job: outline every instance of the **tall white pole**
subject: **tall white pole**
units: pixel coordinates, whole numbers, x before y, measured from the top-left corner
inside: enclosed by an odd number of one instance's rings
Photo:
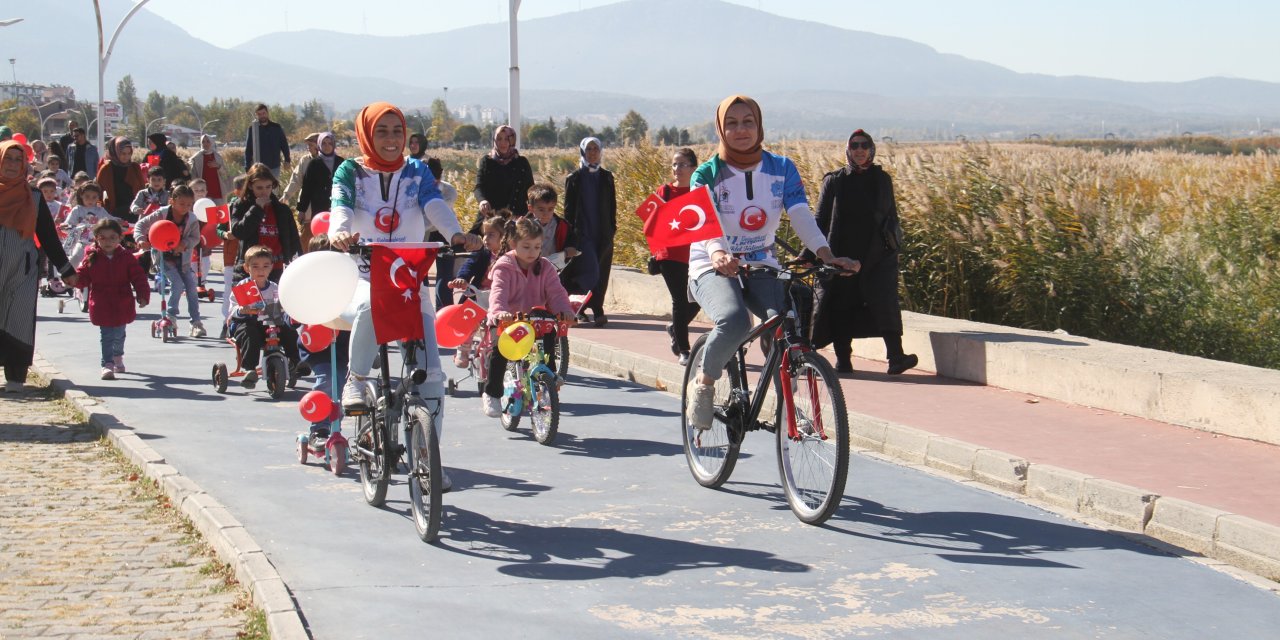
[[[99,153],[105,157],[103,124],[107,121],[101,117],[103,109],[104,97],[104,79],[105,71],[118,36],[125,25],[149,0],[140,0],[131,9],[121,21],[113,33],[108,44],[104,47],[104,37],[100,4],[100,0],[94,0],[98,39],[98,84],[97,121],[99,125],[95,138]]]
[[[516,131],[517,140],[519,144],[520,126],[520,95],[517,32],[517,16],[521,0],[508,0],[509,6],[510,61],[509,74],[509,103],[508,110],[510,126]]]

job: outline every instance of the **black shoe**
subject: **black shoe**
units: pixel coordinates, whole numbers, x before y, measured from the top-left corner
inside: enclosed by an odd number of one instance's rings
[[[300,362],[293,369],[295,379],[300,378],[304,378],[310,376],[313,372],[310,366],[305,363]]]
[[[842,374],[852,374],[854,371],[851,360],[845,359],[838,359],[836,365],[836,372]]]
[[[246,389],[254,389],[258,380],[258,375],[255,370],[249,369],[246,373],[241,381],[241,386]]]
[[[679,346],[675,335],[674,324],[669,323],[665,327],[666,333],[668,334],[670,341],[670,345],[673,355],[679,356],[681,354],[681,350]]]
[[[309,437],[313,443],[318,442],[323,443],[329,438],[330,432],[327,423],[312,423],[310,430]]]
[[[607,319],[604,313],[594,313],[594,326],[599,327],[604,327],[607,323]]]
[[[898,375],[917,366],[918,362],[918,357],[914,354],[908,354],[898,357],[889,359],[889,365],[887,371],[888,375]]]

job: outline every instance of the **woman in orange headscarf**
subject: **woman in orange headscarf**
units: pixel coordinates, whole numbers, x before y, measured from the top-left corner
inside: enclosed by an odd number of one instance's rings
[[[455,213],[443,198],[434,177],[423,161],[403,155],[407,140],[404,115],[397,107],[378,101],[363,108],[356,119],[356,130],[361,156],[346,160],[336,168],[332,181],[329,238],[334,249],[342,250],[359,241],[386,243],[423,243],[432,225],[455,245],[465,245],[468,250],[478,250],[482,244],[477,236],[463,232]],[[349,364],[350,375],[342,393],[342,404],[347,411],[366,409],[365,382],[378,350],[372,322],[368,273],[362,272],[357,292],[342,318],[352,325]],[[444,378],[435,341],[434,314],[428,303],[423,314],[427,379],[420,391],[427,399],[443,399]],[[423,300],[432,297],[424,289]]]
[[[835,257],[813,216],[798,172],[792,160],[763,150],[764,129],[759,105],[747,96],[733,95],[722,101],[715,112],[719,141],[717,153],[698,167],[689,183],[692,189],[708,184],[715,202],[723,237],[691,244],[689,264],[690,292],[714,323],[698,361],[688,363],[701,369],[688,408],[688,422],[701,431],[712,427],[715,383],[751,328],[751,313],[763,319],[784,310],[783,284],[769,275],[759,274],[748,277],[747,288],[736,277],[741,264],[780,267],[773,250],[776,231],[785,212],[800,240],[824,262],[855,272],[860,266],[853,259]]]
[[[69,264],[58,237],[52,216],[39,192],[31,188],[27,181],[28,165],[25,150],[20,143],[11,141],[0,142],[0,360],[7,381],[4,388],[6,392],[20,392],[33,359],[35,330],[35,311],[39,272],[36,240],[68,284],[74,284],[74,265]]]

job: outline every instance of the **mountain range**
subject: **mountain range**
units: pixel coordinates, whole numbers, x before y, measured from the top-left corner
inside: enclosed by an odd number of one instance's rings
[[[1230,134],[1261,128],[1280,128],[1280,84],[1218,77],[1185,82],[1139,82],[1020,73],[989,63],[943,53],[914,41],[782,17],[720,0],[632,0],[576,12],[521,22],[519,34],[523,116],[530,119],[570,117],[594,125],[613,124],[629,109],[636,109],[654,126],[706,127],[720,98],[741,92],[760,99],[771,135],[842,136],[857,126],[903,139],[968,137],[1021,138],[1031,134],[1151,136],[1190,131]],[[153,89],[187,98],[235,97],[288,104],[318,98],[343,112],[380,98],[414,110],[446,94],[451,106],[463,103],[506,108],[507,24],[496,23],[416,36],[387,37],[312,30],[264,34],[228,50],[193,37],[180,27],[144,9],[125,28],[108,69],[106,90],[109,98],[119,78],[130,73],[143,95]],[[1,30],[0,54],[16,50],[23,81],[70,84],[83,99],[96,94],[96,30],[81,0],[54,0],[27,5],[24,23]],[[128,0],[104,0],[104,22],[110,29],[128,9]],[[57,41],[57,55],[32,55]]]

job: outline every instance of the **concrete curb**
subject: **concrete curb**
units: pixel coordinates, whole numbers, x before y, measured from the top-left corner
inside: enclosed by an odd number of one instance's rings
[[[32,366],[55,390],[87,416],[89,424],[100,431],[130,462],[140,468],[146,477],[151,478],[208,541],[219,559],[232,567],[238,580],[249,590],[255,603],[266,615],[268,631],[272,640],[307,640],[311,638],[300,612],[289,590],[261,548],[227,509],[190,479],[183,476],[127,426],[103,410],[97,400],[76,389],[60,371],[37,353]]]
[[[919,465],[1021,497],[1026,501],[1131,533],[1140,534],[1197,555],[1215,559],[1272,581],[1280,582],[1280,528],[1237,515],[1062,468],[1030,462],[1018,456],[934,434],[879,418],[849,411],[851,448],[876,452],[903,464]],[[637,354],[571,334],[570,364],[679,395],[684,371],[677,363]]]

